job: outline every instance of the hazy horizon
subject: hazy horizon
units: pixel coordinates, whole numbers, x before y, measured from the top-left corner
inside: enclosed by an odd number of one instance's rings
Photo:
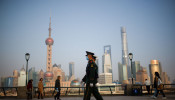
[[[24,64],[26,67],[25,53],[30,53],[29,68],[34,67],[37,71],[41,69],[46,70],[46,46],[45,41],[49,34],[48,27],[49,29],[49,19],[51,15],[52,37],[54,41],[52,48],[52,64],[61,64],[67,76],[69,73],[69,62],[75,62],[75,76],[81,79],[85,74],[85,70],[87,62],[85,57],[86,53],[85,51],[90,51],[95,53],[95,55],[99,57],[99,72],[102,73],[102,55],[104,54],[103,47],[106,45],[111,45],[113,75],[114,80],[118,80],[118,62],[122,62],[121,29],[122,26],[126,27],[128,46],[128,52],[133,54],[133,61],[140,61],[141,66],[148,68],[151,60],[155,59],[161,62],[163,72],[167,72],[168,76],[170,76],[171,80],[175,79],[175,75],[174,71],[175,67],[174,58],[175,44],[175,0],[131,0],[90,0],[86,1],[78,0],[51,0],[53,1],[45,0],[32,0],[28,1],[18,0],[10,1],[12,0],[1,0],[0,3],[0,41],[1,45],[0,50],[0,76],[8,76],[12,75],[14,69],[20,70]]]

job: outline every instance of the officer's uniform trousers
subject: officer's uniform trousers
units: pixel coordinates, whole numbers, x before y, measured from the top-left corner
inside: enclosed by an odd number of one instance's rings
[[[103,99],[98,90],[98,89],[94,83],[92,87],[90,87],[90,83],[87,83],[86,86],[86,90],[85,91],[83,100],[90,100],[91,94],[92,93],[96,99],[97,100],[103,100]]]

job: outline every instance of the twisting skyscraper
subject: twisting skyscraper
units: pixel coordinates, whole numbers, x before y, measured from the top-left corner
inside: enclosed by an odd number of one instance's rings
[[[131,73],[128,59],[128,49],[127,38],[126,31],[125,27],[122,27],[121,29],[121,33],[122,47],[122,66],[127,68],[123,68],[123,74],[125,75],[122,75],[126,77],[122,79],[128,79],[126,78],[131,77]]]

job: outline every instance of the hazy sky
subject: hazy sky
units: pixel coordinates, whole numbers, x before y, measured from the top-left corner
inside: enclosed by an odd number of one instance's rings
[[[69,62],[75,62],[75,76],[81,78],[82,78],[85,73],[85,69],[87,62],[85,58],[85,51],[92,51],[98,56],[100,65],[99,68],[101,74],[102,68],[102,63],[103,47],[106,45],[111,45],[112,59],[112,67],[114,75],[114,80],[118,80],[118,62],[121,62],[122,47],[121,44],[121,34],[120,27],[125,26],[126,28],[129,52],[134,54],[133,61],[140,61],[141,65],[148,68],[151,59],[156,59],[161,61],[163,71],[167,72],[171,79],[175,79],[175,39],[175,0],[27,0],[0,0],[0,71],[0,76],[5,76],[12,75],[14,69],[20,70],[23,65],[26,66],[25,53],[30,53],[31,55],[29,62],[29,68],[34,67],[38,70],[41,69],[46,70],[46,47],[45,40],[48,36],[49,20],[50,14],[52,18],[52,38],[54,39],[53,52],[53,63],[60,64],[62,65],[62,69],[68,74],[69,70]]]

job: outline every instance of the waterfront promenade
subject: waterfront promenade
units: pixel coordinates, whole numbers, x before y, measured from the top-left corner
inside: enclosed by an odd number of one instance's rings
[[[151,98],[150,97],[150,96],[145,95],[143,96],[103,96],[103,99],[105,100],[155,100]],[[82,95],[81,97],[61,97],[61,100],[83,100],[83,99]],[[25,99],[20,99],[9,97],[11,98],[5,97],[7,98],[0,98],[0,100],[27,100]],[[167,99],[165,100],[175,100],[175,95],[167,95]],[[43,100],[53,100],[55,99],[50,97],[48,98],[40,99]],[[159,95],[157,99],[154,99],[156,100],[162,100],[162,95],[160,95],[160,97]],[[91,97],[91,100],[97,100],[93,97]],[[32,100],[39,100],[37,98],[33,98]]]

